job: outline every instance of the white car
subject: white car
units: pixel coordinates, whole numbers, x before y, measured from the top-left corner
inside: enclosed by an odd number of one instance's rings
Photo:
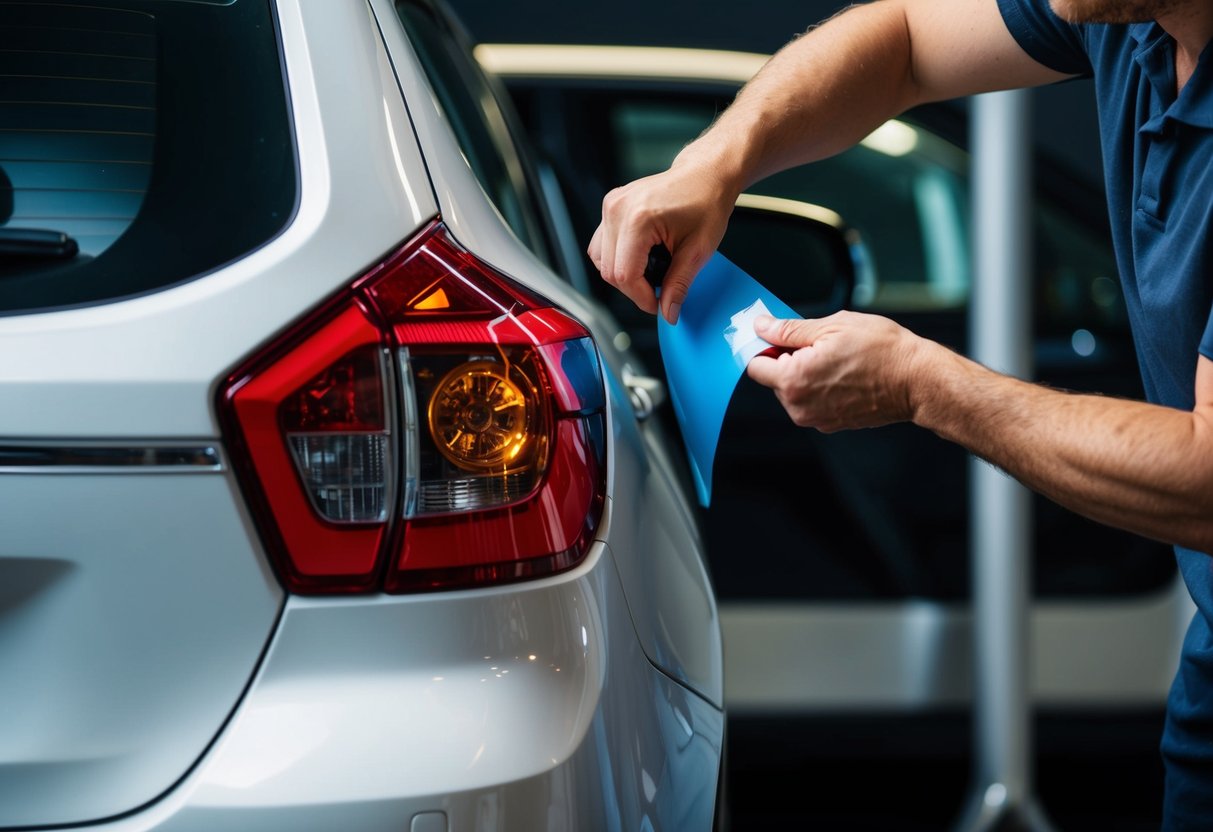
[[[168,2],[161,0],[74,0],[73,5],[4,4],[0,16],[0,404],[0,829],[194,830],[709,830],[715,822],[724,727],[720,624],[694,520],[653,422],[640,422],[629,387],[653,392],[608,315],[559,275],[568,258],[494,91],[443,14],[426,0]]]

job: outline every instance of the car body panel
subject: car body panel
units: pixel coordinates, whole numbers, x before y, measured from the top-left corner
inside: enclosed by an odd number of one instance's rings
[[[650,660],[721,708],[725,699],[721,626],[713,590],[703,564],[702,550],[684,494],[672,486],[671,474],[642,449],[649,441],[633,420],[615,419],[611,433],[615,445],[627,448],[616,452],[610,500],[612,507],[602,533],[619,555],[616,560],[636,628]],[[622,391],[612,390],[613,397],[619,397]]]
[[[389,0],[369,0],[395,70],[395,77],[408,105],[408,114],[419,146],[429,168],[438,206],[444,221],[454,237],[499,270],[533,288],[591,328],[598,324],[592,303],[552,273],[551,269],[519,242],[506,221],[486,197],[484,191],[460,149],[454,133],[429,84]]]
[[[0,689],[0,827],[80,822],[125,812],[158,796],[183,774],[212,740],[246,687],[277,617],[284,595],[249,537],[251,527],[237,489],[226,473],[132,473],[128,471],[64,474],[43,469],[0,475],[3,535],[0,540]]]
[[[608,493],[616,517],[636,518],[638,525],[604,524],[599,533],[612,544],[641,639],[650,660],[720,706],[723,693],[723,671],[713,591],[701,556],[684,495],[678,494],[665,452],[653,452],[663,439],[643,440],[625,390],[612,388],[612,447],[608,469]],[[621,377],[630,357],[615,345],[613,335],[619,329],[597,304],[551,274],[549,269],[517,242],[505,221],[485,198],[483,190],[458,147],[396,19],[391,0],[371,0],[410,110],[420,145],[434,175],[441,213],[456,238],[505,273],[540,291],[589,327],[612,376]]]
[[[366,599],[290,599],[263,666],[221,739],[168,797],[143,812],[95,827],[108,832],[199,832],[220,829],[330,830],[337,827],[368,832],[399,832],[419,813],[444,813],[451,829],[638,829],[667,830],[706,829],[711,825],[724,714],[654,668],[639,647],[608,547],[598,543],[577,570],[525,585],[427,596]]]

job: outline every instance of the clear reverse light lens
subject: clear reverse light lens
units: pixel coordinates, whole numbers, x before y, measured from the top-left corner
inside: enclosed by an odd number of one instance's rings
[[[296,466],[314,508],[327,521],[338,523],[379,522],[387,518],[388,479],[386,463],[390,445],[387,433],[359,433],[288,434],[288,438]]]

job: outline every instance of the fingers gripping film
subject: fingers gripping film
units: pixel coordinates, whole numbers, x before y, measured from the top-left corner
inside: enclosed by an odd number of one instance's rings
[[[921,339],[892,321],[876,316],[842,311],[825,319],[800,321],[769,319],[755,321],[755,331],[769,342],[796,350],[774,358],[759,355],[750,362],[746,372],[757,382],[772,389],[794,423],[826,431],[871,427],[912,418],[911,391]]]
[[[777,319],[766,315],[755,319],[755,330],[758,335],[773,345],[796,349],[805,346],[811,346],[815,340],[823,322],[813,319]]]

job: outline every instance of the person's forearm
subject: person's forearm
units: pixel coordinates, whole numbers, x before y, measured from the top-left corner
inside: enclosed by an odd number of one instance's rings
[[[784,169],[830,156],[856,143],[886,119],[907,109],[916,101],[910,62],[910,44],[901,0],[888,0],[850,8],[784,47],[742,90],[735,101],[702,137],[684,149],[674,164],[709,164],[737,193],[761,178]]]
[[[920,342],[911,389],[913,422],[962,445],[1059,503],[1093,519],[1163,541],[1213,554],[1213,425],[1207,401],[1189,412],[1138,402],[1061,392],[1002,376],[930,342]],[[1205,358],[1199,372],[1209,374],[1213,367]]]
[[[830,156],[853,145],[886,120],[918,104],[992,90],[1049,83],[1065,77],[1031,60],[1011,37],[994,0],[881,0],[854,6],[786,46],[750,81],[709,132],[685,149],[675,164],[706,164],[735,192],[774,172]]]
[[[664,246],[672,257],[661,287],[660,311],[674,324],[696,274],[719,245],[738,195],[754,181],[784,169],[819,159],[848,148],[888,118],[917,103],[996,89],[1045,83],[1065,77],[1033,61],[1016,43],[1003,21],[996,0],[881,0],[848,10],[786,47],[757,74],[711,128],[678,155],[670,170],[615,187],[603,197],[603,217],[586,250],[601,276],[649,312],[659,311],[655,291],[642,276],[653,247]]]

